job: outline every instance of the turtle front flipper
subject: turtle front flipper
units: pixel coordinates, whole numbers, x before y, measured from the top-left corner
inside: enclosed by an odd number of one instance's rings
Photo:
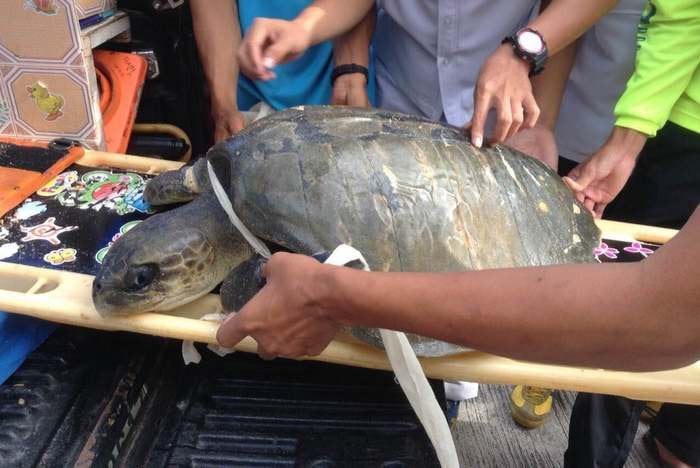
[[[226,312],[237,311],[241,309],[264,285],[264,280],[262,276],[262,267],[265,263],[265,259],[259,255],[255,255],[241,263],[229,273],[222,283],[219,292],[223,308]]]
[[[145,188],[143,198],[149,204],[154,206],[186,202],[190,201],[209,187],[208,180],[204,181],[201,177],[206,177],[206,161],[200,158],[194,165],[188,166],[184,166],[178,170],[164,172],[156,177],[149,181]]]

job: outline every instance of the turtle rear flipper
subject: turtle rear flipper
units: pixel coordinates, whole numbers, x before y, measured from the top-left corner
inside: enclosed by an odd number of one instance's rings
[[[205,190],[201,181],[201,175],[206,172],[206,161],[200,158],[194,165],[188,166],[184,166],[178,170],[164,172],[148,182],[144,191],[143,197],[146,202],[154,206],[186,202],[190,201]]]

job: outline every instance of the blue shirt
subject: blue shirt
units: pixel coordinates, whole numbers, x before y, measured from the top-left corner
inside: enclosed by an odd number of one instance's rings
[[[324,42],[311,48],[298,59],[275,67],[276,78],[269,81],[252,81],[241,74],[238,85],[238,106],[240,110],[247,110],[261,100],[277,110],[304,104],[329,104],[332,90],[330,77],[334,65],[332,43]],[[243,36],[252,25],[256,17],[262,17],[291,20],[310,4],[312,0],[238,0],[239,19]],[[372,66],[370,66],[370,76],[368,87],[370,102],[374,101],[374,92]]]

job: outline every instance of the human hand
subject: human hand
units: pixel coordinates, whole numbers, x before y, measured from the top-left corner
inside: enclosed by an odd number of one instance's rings
[[[214,142],[217,143],[226,139],[237,133],[245,127],[246,123],[245,117],[237,109],[235,105],[221,107],[214,104],[212,106],[212,116],[214,123]]]
[[[531,128],[522,128],[505,142],[505,144],[539,160],[554,170],[557,170],[558,160],[558,149],[555,137],[552,130],[541,125],[537,125]]]
[[[635,130],[619,127],[615,127],[607,142],[594,154],[577,166],[564,178],[564,182],[573,190],[576,197],[596,218],[602,217],[605,208],[620,192],[631,175],[635,165],[637,156],[641,151],[647,139],[646,135]]]
[[[258,354],[265,359],[272,359],[279,356],[293,358],[306,355],[311,356],[320,354],[335,336],[342,325],[329,316],[319,299],[325,283],[320,278],[320,269],[334,267],[324,266],[310,257],[286,253],[275,253],[263,267],[262,274],[266,279],[266,285],[237,313],[232,313],[220,327],[217,333],[217,340],[222,346],[233,347],[246,336],[252,336],[258,343]]]
[[[268,80],[275,78],[275,74],[271,69],[276,65],[290,61],[302,55],[311,44],[311,33],[298,22],[265,18],[257,18],[243,39],[238,52],[238,57],[240,70],[251,79]]]
[[[530,65],[514,54],[511,45],[505,44],[500,47],[485,61],[480,70],[474,92],[474,111],[471,121],[467,126],[471,132],[471,141],[477,148],[483,144],[485,122],[490,109],[495,109],[497,118],[494,132],[489,141],[493,143],[501,142],[513,136],[521,127],[530,128],[534,126],[539,116],[540,111],[533,94],[532,87],[529,77]]]
[[[331,105],[344,105],[358,107],[370,107],[367,89],[367,83],[363,74],[359,73],[341,75],[337,77],[333,85],[333,90],[331,100]]]

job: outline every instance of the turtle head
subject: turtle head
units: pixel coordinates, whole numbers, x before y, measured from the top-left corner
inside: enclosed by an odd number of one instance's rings
[[[102,316],[168,310],[192,301],[214,289],[232,268],[250,255],[250,250],[230,224],[212,195],[204,194],[188,204],[172,210],[152,216],[127,232],[112,245],[100,270],[93,281],[92,296],[95,307]]]
[[[206,159],[200,158],[192,165],[184,166],[177,170],[169,171],[165,172],[150,180],[145,188],[143,196],[144,200],[149,204],[155,206],[186,202],[194,199],[197,195],[210,189],[210,185],[206,171]]]

